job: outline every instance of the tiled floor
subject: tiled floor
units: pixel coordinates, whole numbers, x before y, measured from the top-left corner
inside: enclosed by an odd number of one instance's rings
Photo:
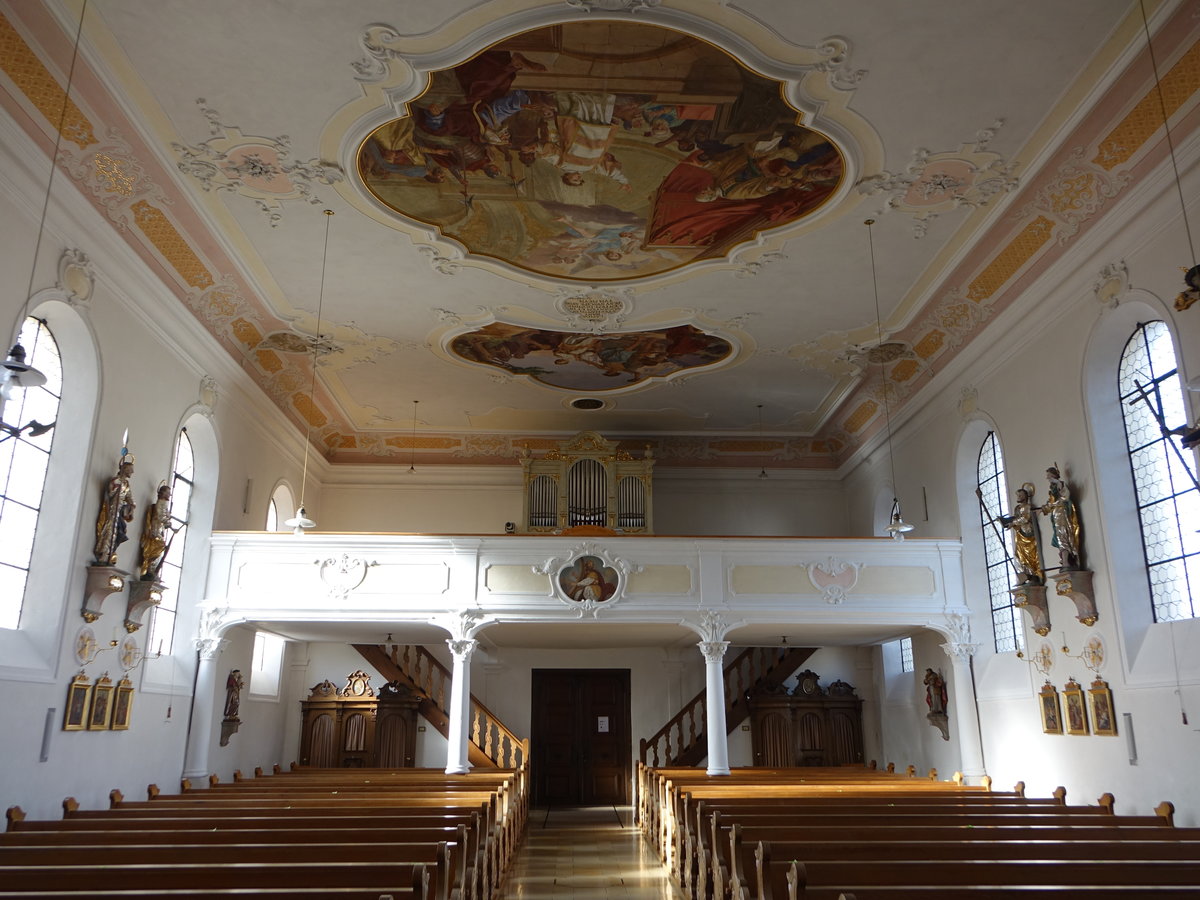
[[[633,824],[629,807],[593,807],[578,809],[531,810],[528,830],[516,861],[506,880],[500,900],[667,900],[683,900],[683,894],[674,887],[657,857]]]

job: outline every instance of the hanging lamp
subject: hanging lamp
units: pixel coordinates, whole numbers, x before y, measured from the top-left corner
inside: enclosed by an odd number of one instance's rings
[[[330,219],[335,213],[327,208],[324,212],[326,220],[315,337],[312,343],[312,377],[309,396],[309,409],[314,408],[319,346],[323,345],[321,329],[326,268],[327,260]],[[305,439],[300,502],[294,517],[285,520],[284,525],[293,528],[293,535],[303,535],[305,531],[316,527],[316,522],[307,515],[304,498],[307,484],[307,472],[311,443],[312,421],[310,416],[306,416],[307,426]]]

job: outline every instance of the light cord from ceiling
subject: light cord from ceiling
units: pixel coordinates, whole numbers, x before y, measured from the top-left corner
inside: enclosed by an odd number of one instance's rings
[[[877,342],[876,351],[880,374],[880,389],[885,415],[885,422],[888,454],[893,494],[893,501],[887,529],[894,537],[900,537],[903,533],[913,530],[912,526],[904,522],[897,493],[889,402],[886,372],[882,347],[883,341],[872,227],[876,220],[870,218],[864,221],[868,231],[869,253],[877,328]]]
[[[1197,266],[1196,253],[1189,222],[1173,140],[1169,124],[1165,101],[1160,80],[1158,65],[1150,34],[1144,0],[1138,0],[1148,52],[1152,67],[1158,101],[1174,176],[1175,184],[1180,203],[1183,222],[1193,269]]]
[[[763,435],[762,413],[763,405],[762,403],[757,404],[758,416],[758,432],[760,447],[764,444]],[[761,479],[765,479],[769,477],[764,465],[760,468],[760,472],[757,477]]]
[[[315,521],[307,517],[305,500],[307,483],[307,473],[311,443],[312,421],[311,411],[315,404],[315,391],[317,380],[318,358],[323,341],[321,329],[323,313],[323,301],[326,273],[331,216],[335,213],[327,208],[323,213],[326,217],[315,334],[312,344],[312,373],[309,396],[309,411],[306,417],[306,425],[300,503],[294,518],[284,523],[293,526],[293,533],[297,535],[303,534],[303,529],[315,527]]]
[[[416,437],[417,421],[417,410],[418,400],[413,400],[413,412],[412,429],[410,441],[410,463],[409,474],[416,474],[415,463]]]

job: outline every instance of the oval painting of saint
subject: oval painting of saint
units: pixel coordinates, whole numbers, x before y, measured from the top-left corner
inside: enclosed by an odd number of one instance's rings
[[[576,391],[601,391],[622,388],[654,378],[665,378],[677,372],[711,366],[729,357],[734,350],[729,341],[687,325],[648,331],[600,334],[555,331],[497,322],[454,337],[449,344],[450,351],[466,361],[498,367],[513,375],[524,375],[549,386]]]
[[[614,595],[619,585],[619,576],[616,570],[608,566],[598,557],[588,555],[579,557],[573,563],[559,573],[559,585],[564,595],[571,600],[588,605],[605,602]]]
[[[508,38],[460,65],[431,74],[429,87],[407,106],[408,114],[374,130],[361,145],[358,164],[363,183],[381,202],[403,216],[433,226],[474,254],[490,257],[542,275],[591,281],[632,279],[661,273],[704,259],[721,258],[762,231],[795,222],[819,209],[842,182],[844,157],[826,136],[798,124],[798,113],[782,99],[781,83],[756,74],[708,43],[668,29],[639,23],[595,22],[546,27]]]

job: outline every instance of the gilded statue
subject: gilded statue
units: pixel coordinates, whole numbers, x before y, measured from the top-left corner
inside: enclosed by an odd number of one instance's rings
[[[1012,535],[1014,555],[1022,584],[1040,584],[1044,582],[1044,572],[1039,545],[1036,512],[1032,500],[1035,488],[1032,483],[1026,482],[1016,491],[1016,502],[1011,515],[1002,515],[998,517],[1000,522]]]
[[[1061,568],[1066,570],[1081,569],[1081,529],[1077,509],[1067,485],[1056,466],[1051,466],[1045,471],[1048,482],[1048,498],[1041,508],[1042,514],[1049,517],[1053,528],[1052,544],[1059,550]]]
[[[100,509],[96,525],[96,540],[94,548],[94,564],[100,566],[112,566],[117,564],[117,547],[128,540],[127,525],[133,520],[136,504],[133,498],[130,483],[134,468],[135,457],[126,453],[121,457],[116,474],[106,482],[102,494]]]
[[[171,516],[170,487],[163,481],[158,485],[156,501],[147,509],[140,542],[141,558],[139,573],[142,580],[157,580],[174,531],[171,527]]]

